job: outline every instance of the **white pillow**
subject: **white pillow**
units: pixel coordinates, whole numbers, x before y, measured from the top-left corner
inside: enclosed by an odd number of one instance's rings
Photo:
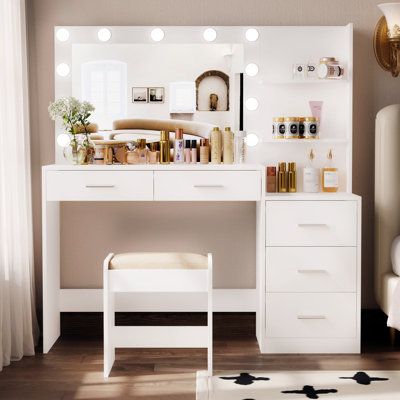
[[[393,240],[391,248],[391,259],[393,272],[398,276],[400,276],[400,236],[398,236]]]

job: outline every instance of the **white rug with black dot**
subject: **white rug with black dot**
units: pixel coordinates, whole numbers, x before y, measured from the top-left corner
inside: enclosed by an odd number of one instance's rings
[[[267,372],[255,372],[245,371],[215,375],[211,379],[207,379],[205,372],[201,371],[197,372],[196,393],[196,400],[302,400],[312,399],[331,400],[400,400],[400,371],[374,371],[363,371],[293,371]]]

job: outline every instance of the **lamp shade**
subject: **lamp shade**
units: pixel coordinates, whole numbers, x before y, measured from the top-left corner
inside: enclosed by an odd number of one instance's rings
[[[388,28],[388,35],[389,39],[400,39],[400,3],[399,2],[395,3],[385,3],[377,5],[385,16]]]

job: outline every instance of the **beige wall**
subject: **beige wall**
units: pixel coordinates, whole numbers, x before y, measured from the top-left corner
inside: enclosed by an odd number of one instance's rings
[[[371,42],[374,26],[381,14],[376,6],[381,0],[149,0],[28,0],[29,44],[34,204],[35,254],[38,288],[40,292],[41,255],[40,214],[40,166],[54,162],[53,126],[47,115],[47,105],[53,98],[54,89],[53,74],[53,25],[343,25],[353,21],[355,26],[354,47],[354,152],[353,171],[354,192],[363,196],[363,307],[375,306],[373,291],[373,176],[374,154],[374,116],[379,109],[389,104],[400,102],[400,79],[395,79],[380,69],[375,61]],[[167,228],[180,214],[179,209],[167,204],[157,207],[153,205],[140,205],[137,209],[128,204],[113,204],[92,207],[87,206],[78,210],[76,204],[65,205],[62,210],[63,220],[62,228],[64,248],[62,258],[63,270],[62,277],[64,285],[72,286],[81,282],[94,285],[100,283],[99,262],[106,251],[131,247],[152,246],[148,239],[153,230],[160,226],[157,218],[168,214],[162,221],[162,231],[155,236],[154,243],[160,235],[165,245],[191,247],[195,238],[201,250],[210,247],[216,249],[220,262],[220,268],[217,278],[217,284],[223,288],[224,282],[237,286],[250,287],[254,282],[254,274],[250,267],[255,261],[249,253],[254,245],[254,236],[250,233],[254,224],[254,208],[251,204],[233,205],[225,204],[222,209],[213,204],[203,206],[197,215],[192,203],[181,207],[180,211],[186,222],[179,222],[176,235],[167,236]],[[190,227],[193,222],[200,226],[204,216],[212,223],[206,226],[202,225],[195,237]],[[225,248],[210,235],[222,236],[235,244]],[[245,273],[234,274],[241,267],[245,267]],[[78,263],[80,254],[84,254],[82,263]],[[242,225],[243,230],[235,229]]]

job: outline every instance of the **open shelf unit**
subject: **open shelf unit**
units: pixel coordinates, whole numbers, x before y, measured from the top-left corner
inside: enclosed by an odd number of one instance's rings
[[[245,64],[252,62],[259,66],[259,74],[254,77],[245,77],[245,98],[254,97],[258,100],[259,106],[255,111],[245,111],[244,130],[259,135],[260,141],[256,148],[249,149],[249,162],[257,162],[267,165],[276,165],[279,161],[297,162],[298,180],[302,182],[302,169],[307,162],[307,153],[311,147],[316,154],[315,166],[321,168],[325,165],[328,151],[332,149],[334,156],[334,164],[339,168],[340,192],[352,192],[352,98],[353,76],[353,26],[325,26],[301,27],[297,26],[275,27],[261,27],[259,41],[245,48]],[[298,116],[312,116],[308,101],[323,101],[320,129],[320,139],[273,139],[271,129],[273,117]],[[345,67],[345,75],[342,79],[328,80],[314,79],[294,80],[292,74],[292,68],[295,63],[307,63],[308,59],[317,62],[322,57],[334,56]]]

